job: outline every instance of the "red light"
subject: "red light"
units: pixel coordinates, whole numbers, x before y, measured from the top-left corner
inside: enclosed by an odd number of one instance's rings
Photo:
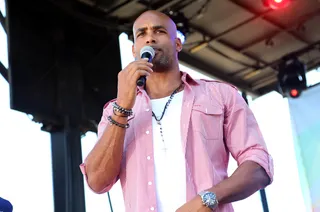
[[[276,10],[277,9],[281,9],[287,7],[291,1],[292,0],[264,0],[264,4],[272,9]]]
[[[295,97],[299,96],[299,91],[297,89],[294,89],[290,90],[290,95],[291,97]]]

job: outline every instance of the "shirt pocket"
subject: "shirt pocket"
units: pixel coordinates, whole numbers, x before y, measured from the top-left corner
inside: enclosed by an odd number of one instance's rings
[[[194,104],[192,110],[192,126],[194,131],[202,134],[203,137],[207,140],[215,140],[220,139],[223,134],[223,120],[224,116],[223,113],[223,109],[215,106],[210,105],[198,104]]]

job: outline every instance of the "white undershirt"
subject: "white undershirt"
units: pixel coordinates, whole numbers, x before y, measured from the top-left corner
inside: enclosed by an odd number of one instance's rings
[[[163,131],[164,141],[163,143],[160,131],[160,127],[153,116],[152,120],[153,128],[153,135],[155,170],[156,193],[157,197],[157,211],[160,212],[176,211],[180,207],[186,202],[186,180],[185,159],[183,151],[181,139],[180,122],[182,103],[183,95],[183,91],[174,95],[173,99],[165,112],[163,119],[161,121]],[[152,109],[159,120],[166,104],[170,97],[166,97],[164,98],[151,100],[152,104]]]

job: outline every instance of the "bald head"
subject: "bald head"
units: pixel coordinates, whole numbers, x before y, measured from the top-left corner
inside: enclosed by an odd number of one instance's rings
[[[168,32],[172,37],[172,38],[176,38],[176,34],[177,30],[176,25],[172,19],[168,16],[165,14],[155,10],[148,10],[140,15],[135,21],[133,25],[133,33],[135,38],[136,36],[137,30],[147,26],[148,25],[161,26],[165,27]]]

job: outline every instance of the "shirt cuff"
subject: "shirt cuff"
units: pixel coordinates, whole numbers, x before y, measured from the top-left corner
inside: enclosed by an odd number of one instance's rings
[[[261,153],[261,150],[255,150],[260,152],[258,154],[252,153],[249,154],[251,155],[243,156],[239,161],[239,165],[240,165],[246,161],[253,161],[259,164],[266,172],[269,177],[270,180],[269,185],[273,182],[274,171],[273,162],[273,158],[266,152],[264,152],[263,156]]]

